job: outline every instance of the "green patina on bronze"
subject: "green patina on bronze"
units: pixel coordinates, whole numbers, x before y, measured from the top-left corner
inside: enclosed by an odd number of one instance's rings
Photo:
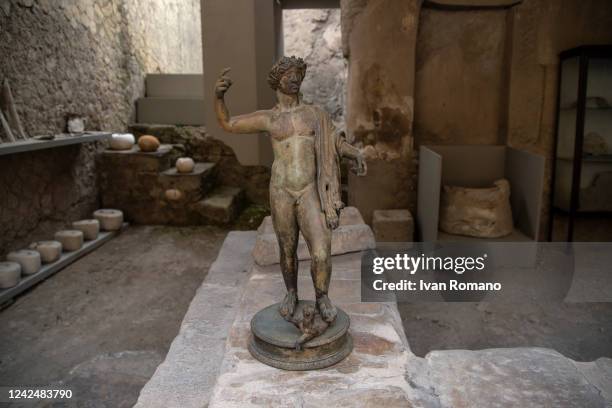
[[[338,311],[327,296],[331,277],[331,231],[338,226],[339,212],[343,205],[340,199],[340,158],[345,157],[355,161],[355,172],[359,175],[365,175],[367,171],[365,161],[361,152],[346,141],[343,134],[335,129],[327,113],[318,106],[301,104],[299,94],[300,87],[306,72],[306,65],[300,57],[282,57],[272,68],[268,77],[268,83],[276,92],[278,104],[272,108],[231,118],[223,97],[233,82],[228,75],[229,67],[222,71],[215,85],[215,109],[220,126],[227,131],[235,133],[251,133],[266,132],[270,134],[274,155],[270,184],[270,204],[273,223],[280,247],[281,268],[287,292],[278,309],[281,316],[288,322],[293,322],[307,338],[322,331],[324,335],[334,324]],[[316,295],[316,313],[321,321],[315,319],[319,324],[312,327],[293,317],[298,303],[297,283],[298,273],[297,244],[300,230],[307,242],[311,257],[311,273]]]
[[[352,349],[352,340],[348,330],[350,325],[350,321],[348,315],[340,309],[335,320],[323,334],[303,344],[303,348],[297,350],[294,346],[302,336],[301,331],[293,324],[285,320],[278,312],[279,304],[273,304],[259,311],[253,318],[251,322],[251,336],[248,347],[252,355],[259,360],[274,367],[293,371],[317,369],[328,367],[344,359]],[[305,305],[314,305],[313,301],[299,301],[294,314],[299,314]]]

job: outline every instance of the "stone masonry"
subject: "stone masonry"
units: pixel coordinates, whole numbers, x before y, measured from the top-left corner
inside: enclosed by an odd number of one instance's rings
[[[283,15],[284,54],[289,56],[294,55],[304,58],[308,65],[307,74],[302,85],[303,98],[306,103],[313,103],[323,106],[330,114],[335,124],[341,129],[345,128],[344,120],[346,87],[346,83],[348,72],[348,63],[342,54],[340,22],[340,9],[298,9],[296,10],[284,10]]]
[[[145,73],[152,72],[197,73],[202,72],[200,22],[200,1],[124,0],[66,0],[59,2],[47,0],[0,0],[0,80],[9,79],[18,111],[27,132],[31,135],[64,131],[67,114],[74,114],[86,117],[86,130],[125,131],[134,111],[134,100],[143,93]],[[27,245],[34,240],[49,238],[54,231],[67,226],[70,222],[87,216],[99,206],[94,155],[100,150],[102,144],[89,144],[79,147],[67,147],[0,157],[0,255]]]

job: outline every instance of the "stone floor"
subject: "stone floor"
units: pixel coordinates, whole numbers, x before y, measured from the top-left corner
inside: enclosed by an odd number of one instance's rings
[[[254,360],[245,348],[250,316],[260,308],[279,299],[283,288],[277,264],[266,268],[254,266],[250,254],[256,238],[253,231],[231,232],[220,246],[228,231],[210,227],[186,228],[130,227],[125,233],[29,291],[0,313],[0,385],[56,384],[72,388],[77,396],[72,406],[131,407],[138,397],[137,407],[216,407],[239,406],[317,407],[321,405],[351,407],[475,407],[538,406],[597,407],[612,406],[612,359],[600,358],[595,361],[577,362],[551,349],[530,347],[476,350],[417,349],[414,354],[394,304],[360,304],[357,277],[359,253],[334,257],[334,277],[330,296],[351,315],[355,349],[352,355],[334,367],[310,373],[277,371]],[[418,336],[461,337],[457,327],[442,327],[437,331],[424,326],[414,330]],[[481,326],[494,329],[505,316],[500,311],[481,306],[477,311],[490,319]],[[313,296],[306,262],[302,262],[300,284],[303,297]],[[567,312],[565,319],[589,317],[588,310],[579,315]],[[537,315],[524,325],[540,326]],[[601,355],[598,348],[583,361]],[[451,347],[478,348],[472,344],[461,347],[460,341]],[[592,341],[596,332],[581,339]],[[562,339],[567,333],[559,332],[554,338]]]
[[[254,244],[254,236],[233,232],[228,237],[206,280],[194,299],[178,336],[173,343],[167,357],[140,395],[138,407],[165,407],[170,406],[193,407],[318,407],[323,405],[345,407],[515,407],[535,406],[566,407],[612,407],[612,358],[602,358],[589,362],[576,362],[551,349],[530,347],[476,350],[437,350],[420,357],[413,353],[405,336],[395,304],[359,304],[359,253],[334,257],[334,277],[329,295],[349,313],[355,346],[353,353],[338,365],[323,370],[307,372],[287,372],[266,366],[253,359],[246,349],[250,319],[256,311],[278,300],[283,287],[277,266],[261,267],[252,264],[247,247]],[[205,300],[214,289],[230,290],[231,282],[245,282],[239,296],[235,290],[225,296],[234,300],[223,307],[206,307]],[[300,283],[302,298],[313,296],[308,272],[308,262],[302,262]],[[248,280],[243,272],[250,264]],[[229,336],[224,340],[223,331]]]
[[[514,304],[494,303],[451,303],[433,302],[431,303],[399,303],[398,307],[411,348],[416,355],[423,356],[434,350],[463,349],[476,350],[490,348],[513,347],[547,347],[558,351],[565,356],[577,361],[591,361],[601,357],[612,358],[612,303],[518,303]]]
[[[177,332],[190,302],[216,257],[227,231],[213,227],[194,227],[180,228],[131,226],[118,237],[30,290],[0,312],[0,385],[41,385],[58,384],[73,389],[77,406],[106,407],[132,407],[141,389],[161,362]]]

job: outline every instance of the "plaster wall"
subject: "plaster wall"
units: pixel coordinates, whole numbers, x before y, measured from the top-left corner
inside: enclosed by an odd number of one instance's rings
[[[419,12],[422,1],[416,0],[404,1],[380,0],[342,0],[341,4],[342,20],[343,50],[349,59],[349,74],[347,86],[347,110],[346,117],[348,140],[364,147],[370,171],[368,176],[361,178],[349,176],[348,203],[360,210],[366,221],[370,223],[373,209],[409,208],[414,210],[416,182],[413,155],[413,138],[415,55]],[[379,177],[383,175],[393,174],[393,179],[382,183]]]
[[[483,10],[479,9],[442,10],[423,6],[420,16],[418,38],[416,50],[415,133],[416,144],[499,144],[503,136],[501,132],[504,111],[506,58],[505,49],[508,11],[504,9]]]
[[[87,128],[123,132],[133,116],[134,101],[143,94],[145,73],[150,72],[177,73],[197,73],[202,71],[199,0],[63,0],[58,2],[47,0],[0,0],[0,80],[8,77],[24,127],[29,134],[58,133],[65,129],[66,114],[76,114],[87,118]],[[49,239],[57,229],[68,226],[70,221],[89,216],[98,205],[98,191],[96,183],[94,156],[100,145],[90,144],[0,157],[0,256],[12,249],[20,248],[37,239]]]
[[[230,114],[234,116],[272,107],[275,103],[275,95],[266,82],[268,72],[282,48],[281,34],[281,10],[276,2],[265,0],[208,0],[202,2],[202,36],[204,71],[205,122],[209,133],[229,146],[243,165],[272,165],[272,148],[267,134],[234,134],[226,132],[218,125],[214,109],[214,83],[224,67],[231,67],[232,86],[226,94],[225,98]]]

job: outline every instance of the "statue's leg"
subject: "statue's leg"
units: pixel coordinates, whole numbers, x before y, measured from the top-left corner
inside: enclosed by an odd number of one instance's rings
[[[290,318],[293,314],[298,300],[297,293],[298,264],[297,255],[297,250],[299,231],[296,217],[295,198],[281,188],[275,188],[271,186],[270,191],[271,214],[276,235],[278,239],[280,251],[280,265],[284,281],[287,289],[287,293],[279,309],[280,314],[285,318]]]
[[[316,188],[313,183],[313,186],[303,193],[298,202],[297,217],[299,226],[306,241],[311,255],[311,274],[315,290],[317,305],[323,319],[327,322],[331,322],[335,319],[337,312],[328,297],[328,292],[331,276],[331,231],[325,221],[325,216],[321,209],[320,202]]]

